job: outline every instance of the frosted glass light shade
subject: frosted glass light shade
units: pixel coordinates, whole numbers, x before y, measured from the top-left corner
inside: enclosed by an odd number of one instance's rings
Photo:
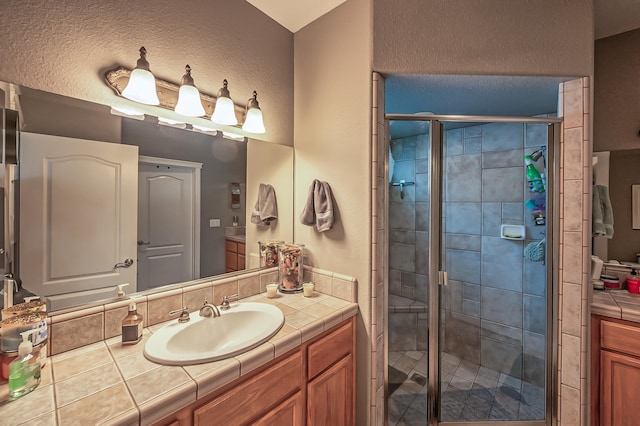
[[[194,117],[197,117],[205,115],[205,111],[202,105],[198,89],[194,86],[186,85],[182,85],[179,90],[178,101],[175,107],[175,112],[182,115]]]
[[[145,104],[152,105],[159,105],[159,100],[157,95],[155,79],[153,75],[150,71],[143,69],[137,68],[132,71],[127,85],[122,92],[122,96],[128,99]]]
[[[244,141],[245,137],[245,136],[237,134],[236,133],[223,131],[223,137],[229,139],[239,141]]]
[[[211,121],[218,124],[227,125],[237,125],[238,122],[235,113],[233,101],[227,97],[220,97],[216,99],[215,108],[211,118]]]
[[[158,117],[158,124],[181,129],[185,129],[186,127],[186,123],[166,118],[162,117]]]
[[[262,134],[266,132],[263,121],[263,116],[261,110],[257,108],[250,108],[247,112],[246,117],[244,123],[242,127],[243,130],[251,133]]]

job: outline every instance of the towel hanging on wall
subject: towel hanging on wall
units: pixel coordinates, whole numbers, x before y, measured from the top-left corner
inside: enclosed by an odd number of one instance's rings
[[[315,179],[309,189],[307,200],[300,216],[300,220],[302,224],[310,226],[316,226],[319,232],[324,232],[331,229],[334,221],[332,192],[328,183]]]
[[[601,185],[594,185],[592,189],[592,232],[593,236],[604,236],[609,239],[613,238],[614,231],[613,224],[614,224],[612,207],[609,195],[608,187]]]
[[[261,183],[259,186],[258,197],[251,215],[251,222],[260,226],[268,226],[272,221],[277,219],[277,207],[275,191],[271,185]]]

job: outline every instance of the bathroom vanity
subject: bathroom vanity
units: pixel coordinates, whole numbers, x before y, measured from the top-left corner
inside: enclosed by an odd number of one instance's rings
[[[353,317],[296,348],[270,362],[249,375],[237,380],[158,422],[157,425],[227,424],[240,425],[249,423],[259,425],[273,424],[280,425],[293,424],[344,425],[354,424],[355,408],[355,365],[355,326]]]
[[[50,315],[49,355],[38,389],[18,400],[0,405],[0,416],[4,424],[90,424],[137,425],[232,424],[254,423],[261,424],[306,424],[354,424],[355,396],[355,327],[357,283],[353,278],[307,266],[304,271],[307,280],[328,285],[307,298],[301,294],[279,294],[273,299],[267,299],[264,286],[277,276],[276,267],[206,282],[135,296],[138,310],[144,314],[145,327],[142,341],[136,345],[122,346],[120,332],[122,319],[126,314],[128,299]],[[178,321],[167,313],[178,306],[195,306],[197,311],[205,298],[219,304],[223,296],[238,293],[242,300],[234,303],[254,302],[274,305],[284,313],[284,325],[272,338],[253,349],[222,360],[190,365],[163,365],[151,361],[143,355],[146,343],[168,322]],[[0,401],[5,396],[0,385]],[[213,327],[217,318],[211,318]]]
[[[242,240],[235,236],[225,236],[225,273],[232,272],[245,269],[245,248],[244,235]]]
[[[637,387],[640,382],[640,296],[629,294],[626,290],[594,291],[591,322],[591,425],[610,426],[628,424],[635,424],[638,420],[637,408],[640,404],[640,395],[637,391]]]

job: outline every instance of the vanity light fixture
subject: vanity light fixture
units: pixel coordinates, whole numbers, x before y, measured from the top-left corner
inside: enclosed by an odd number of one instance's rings
[[[104,76],[107,84],[118,96],[132,100],[130,101],[121,100],[113,104],[113,113],[131,118],[142,119],[146,116],[161,117],[160,124],[176,127],[185,125],[187,129],[212,134],[216,131],[221,131],[242,134],[247,138],[253,134],[257,139],[266,132],[261,111],[257,99],[257,92],[255,91],[245,107],[234,103],[229,94],[228,81],[223,79],[223,86],[215,96],[200,92],[194,84],[190,66],[186,66],[186,71],[180,84],[154,77],[149,70],[149,65],[146,59],[146,50],[142,46],[137,67],[133,70],[119,66],[105,72]],[[139,73],[146,78],[147,86],[154,87],[153,93],[154,100],[129,94],[138,93],[135,82]],[[244,120],[244,124],[237,119],[242,116]],[[137,111],[126,111],[126,109]],[[167,110],[172,112],[162,112]]]
[[[152,105],[159,105],[160,102],[157,95],[155,78],[150,70],[148,61],[146,59],[147,52],[143,45],[139,50],[140,54],[140,57],[134,70],[132,71],[127,85],[122,92],[122,96],[128,99],[145,104]]]
[[[112,106],[111,109],[111,114],[128,118],[134,119],[140,121],[145,119],[145,114],[137,110],[124,107],[120,107]]]
[[[192,129],[200,132],[205,133],[212,135],[216,135],[217,133],[217,129],[209,127],[192,124]]]
[[[202,105],[199,91],[195,86],[194,81],[191,75],[191,67],[187,64],[185,67],[185,74],[182,76],[181,83],[178,95],[178,100],[175,108],[175,112],[182,115],[193,117],[199,117],[205,115],[205,111]]]
[[[244,124],[242,126],[242,130],[252,133],[261,134],[266,132],[263,121],[263,116],[258,103],[257,98],[257,92],[254,90],[252,98],[247,101]]]
[[[222,132],[223,138],[239,141],[243,141],[245,140],[245,136],[231,132],[224,131]]]
[[[186,123],[162,117],[158,117],[158,124],[167,126],[181,129],[185,129],[186,127]]]
[[[218,92],[214,110],[211,117],[211,121],[218,124],[235,126],[238,122],[235,114],[235,110],[233,102],[230,97],[230,93],[228,89],[228,82],[225,78],[223,81],[223,87]]]

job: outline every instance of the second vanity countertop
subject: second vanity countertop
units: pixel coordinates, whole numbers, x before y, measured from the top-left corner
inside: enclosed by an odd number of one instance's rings
[[[261,366],[356,314],[358,309],[358,304],[316,292],[312,298],[306,298],[301,294],[278,294],[277,298],[267,299],[264,293],[241,300],[273,304],[282,310],[285,316],[285,323],[279,332],[267,342],[243,354],[219,361],[187,366],[166,366],[147,360],[142,352],[150,335],[166,323],[145,328],[142,341],[135,345],[122,346],[120,336],[53,356],[48,358],[39,387],[31,393],[17,400],[0,406],[0,416],[4,425],[33,424],[43,425],[90,424],[151,424]]]
[[[591,306],[591,313],[604,316],[636,322],[640,322],[640,295],[630,293],[626,290],[593,290],[593,300]]]

